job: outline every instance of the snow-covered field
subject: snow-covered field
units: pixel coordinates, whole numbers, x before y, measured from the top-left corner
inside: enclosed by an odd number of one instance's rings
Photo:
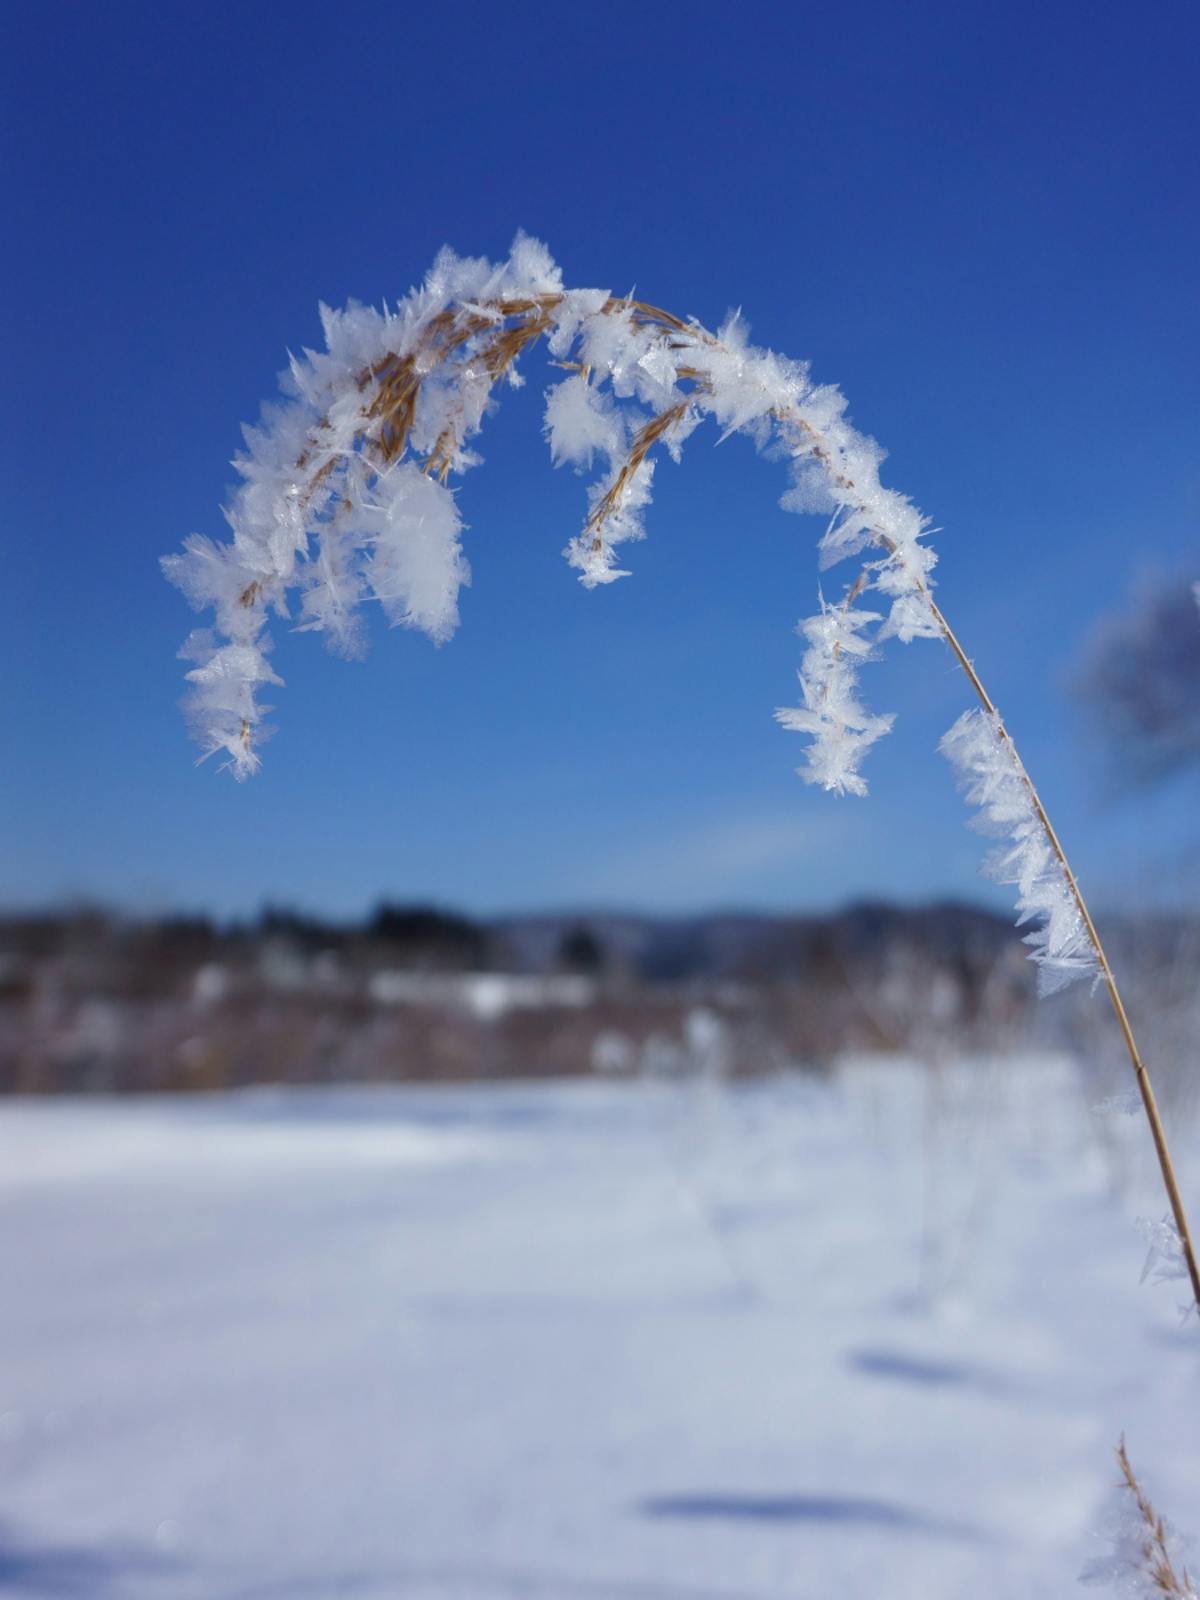
[[[7,1102],[0,1113],[0,1594],[209,1600],[469,1600],[524,1596],[545,1600],[993,1600],[1062,1600],[1092,1556],[1121,1429],[1163,1510],[1200,1531],[1200,1332],[1179,1322],[1180,1285],[1137,1285],[1145,1249],[1129,1217],[1160,1214],[1136,1121],[1094,1115],[1068,1064],[1046,1058],[932,1072],[895,1063],[849,1065],[831,1086],[793,1078],[730,1091],[712,1083],[504,1085],[444,1089],[314,1090],[131,1102]],[[1186,1139],[1177,1151],[1195,1198],[1200,1150]]]

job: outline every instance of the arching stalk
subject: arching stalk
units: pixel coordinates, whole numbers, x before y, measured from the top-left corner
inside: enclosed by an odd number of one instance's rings
[[[249,454],[237,463],[246,481],[227,510],[235,542],[221,547],[197,538],[163,565],[197,606],[215,606],[219,635],[193,635],[190,711],[206,755],[222,749],[239,778],[256,770],[262,733],[258,686],[279,681],[265,662],[267,613],[300,589],[303,627],[323,631],[348,654],[361,648],[355,604],[377,598],[391,619],[445,638],[457,622],[456,595],[466,574],[449,477],[474,463],[467,447],[502,381],[516,382],[517,359],[544,337],[566,378],[547,398],[547,431],[555,457],[584,465],[598,451],[609,463],[581,532],[565,552],[589,588],[625,575],[612,564],[615,543],[639,535],[656,445],[675,453],[702,417],[782,446],[795,471],[794,508],[834,510],[822,547],[830,562],[865,551],[868,559],[842,601],[801,625],[810,647],[801,670],[802,706],[779,713],[781,722],[812,737],[802,775],[836,792],[866,793],[857,765],[892,719],[868,713],[856,697],[857,666],[883,638],[941,638],[950,647],[980,703],[944,740],[990,824],[1010,840],[994,874],[1019,885],[1022,919],[1039,921],[1030,941],[1047,989],[1088,973],[1104,983],[1137,1081],[1195,1302],[1200,1306],[1200,1278],[1191,1233],[1152,1086],[1095,924],[1050,819],[986,688],[930,591],[934,553],[921,540],[927,524],[907,500],[878,482],[879,452],[848,425],[837,391],[811,384],[807,368],[747,345],[735,318],[720,335],[644,301],[565,288],[544,247],[521,236],[501,268],[443,253],[427,281],[393,312],[356,307],[325,315],[328,351],[292,362],[292,403],[248,435]],[[869,591],[891,600],[888,619],[854,606]],[[649,409],[629,423],[618,403],[631,399]]]

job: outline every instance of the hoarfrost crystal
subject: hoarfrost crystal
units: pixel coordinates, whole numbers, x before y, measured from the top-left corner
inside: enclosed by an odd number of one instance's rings
[[[856,698],[857,666],[874,655],[869,641],[860,636],[862,629],[880,620],[879,614],[854,609],[848,605],[830,607],[823,603],[821,612],[801,624],[799,630],[810,643],[799,672],[803,704],[795,708],[782,708],[775,714],[783,726],[813,736],[805,752],[807,767],[799,769],[803,779],[837,793],[865,794],[868,787],[856,768],[869,747],[889,730],[894,719],[888,715],[871,715]]]
[[[741,314],[731,315],[717,333],[634,299],[595,289],[568,290],[543,244],[519,234],[507,259],[498,265],[441,251],[424,283],[393,308],[321,308],[326,349],[294,356],[281,379],[283,402],[267,408],[235,463],[243,481],[226,510],[233,541],[222,546],[195,535],[163,567],[196,608],[214,611],[215,630],[191,636],[187,714],[205,755],[221,751],[237,778],[256,770],[265,729],[259,691],[281,681],[268,664],[267,616],[294,616],[296,629],[322,632],[333,649],[351,657],[364,650],[363,602],[377,602],[387,620],[445,641],[458,625],[458,594],[469,578],[458,506],[447,480],[478,462],[470,447],[503,383],[516,383],[518,358],[542,339],[564,375],[545,392],[544,432],[554,463],[596,472],[582,530],[563,553],[589,589],[629,576],[617,548],[643,537],[659,449],[678,461],[685,441],[706,417],[786,461],[791,481],[781,505],[829,518],[819,549],[822,568],[856,557],[861,570],[842,596],[799,624],[806,646],[799,672],[799,703],[776,713],[782,725],[807,737],[801,776],[835,793],[865,795],[862,759],[892,725],[892,715],[871,712],[858,697],[858,673],[886,640],[950,637],[931,597],[936,554],[925,541],[929,522],[907,498],[879,481],[884,450],[850,426],[839,390],[812,382],[808,366],[752,345]],[[1015,752],[998,720],[977,712],[964,717],[942,742],[982,812],[981,826],[1008,839],[985,870],[1018,888],[1021,919],[1037,923],[1029,938],[1045,992],[1096,969],[1090,939]]]
[[[964,713],[944,737],[939,747],[957,770],[966,800],[981,809],[974,826],[1006,841],[985,859],[983,872],[994,881],[1017,886],[1018,925],[1033,921],[1038,925],[1025,938],[1032,947],[1031,957],[1038,965],[1039,992],[1049,995],[1079,978],[1098,975],[1096,951],[1072,887],[1035,804],[1034,791],[999,716],[978,709]]]
[[[1147,1255],[1141,1275],[1142,1282],[1149,1278],[1159,1281],[1185,1279],[1188,1274],[1181,1233],[1169,1215],[1156,1222],[1138,1218],[1137,1226],[1147,1244]]]

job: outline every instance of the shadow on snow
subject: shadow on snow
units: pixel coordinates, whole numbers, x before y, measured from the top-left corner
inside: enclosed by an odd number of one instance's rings
[[[637,1510],[649,1517],[706,1520],[735,1520],[871,1528],[910,1533],[931,1534],[954,1539],[977,1540],[982,1535],[968,1524],[932,1517],[916,1509],[877,1499],[848,1495],[814,1494],[769,1495],[714,1492],[653,1497],[639,1503]]]

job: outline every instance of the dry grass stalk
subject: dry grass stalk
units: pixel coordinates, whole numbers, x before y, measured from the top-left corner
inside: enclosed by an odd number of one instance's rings
[[[476,375],[482,368],[490,388],[505,376],[518,356],[551,327],[562,295],[547,294],[448,308],[431,319],[418,349],[406,356],[389,356],[359,376],[359,389],[373,392],[364,404],[360,446],[384,468],[401,458],[407,449],[424,377],[454,358],[467,359]],[[1054,827],[985,686],[942,611],[922,583],[930,612],[986,714],[994,720],[1081,916],[1131,1064],[1156,1153],[1196,1306],[1200,1309],[1200,1267],[1156,1098],[1113,972],[1085,900]],[[633,438],[626,459],[584,524],[595,550],[603,549],[604,525],[620,507],[628,487],[649,454],[687,416],[687,397],[645,422]],[[726,349],[714,334],[644,301],[613,297],[602,308],[605,313],[626,315],[653,332],[667,350],[680,348],[683,334],[693,349],[697,340],[712,349]],[[827,467],[831,479],[850,493],[855,483],[833,469],[829,452],[808,421],[800,415],[776,410],[773,418],[783,429],[802,434],[812,455]],[[422,468],[444,482],[449,477],[460,442],[458,425],[453,421],[438,439]],[[705,379],[700,369],[679,365],[676,376],[701,388]],[[328,459],[310,480],[309,495],[318,489],[335,464]],[[311,445],[296,465],[302,467],[318,451],[316,427]],[[847,605],[860,593],[866,580],[863,574],[849,591]],[[891,549],[890,541],[880,533],[875,543]],[[255,593],[246,603],[256,603],[262,597]],[[582,371],[578,363],[560,363]]]
[[[603,543],[603,525],[621,505],[631,481],[654,445],[664,438],[687,413],[689,402],[685,399],[649,420],[635,435],[628,455],[611,486],[597,503],[587,521],[585,531],[593,534],[593,548],[600,549]]]
[[[1125,1439],[1123,1434],[1115,1454],[1123,1477],[1120,1487],[1130,1492],[1143,1528],[1142,1547],[1143,1576],[1152,1584],[1153,1592],[1179,1600],[1196,1600],[1196,1590],[1186,1568],[1176,1572],[1168,1545],[1168,1531],[1163,1519],[1155,1510],[1140,1484],[1129,1460]]]

